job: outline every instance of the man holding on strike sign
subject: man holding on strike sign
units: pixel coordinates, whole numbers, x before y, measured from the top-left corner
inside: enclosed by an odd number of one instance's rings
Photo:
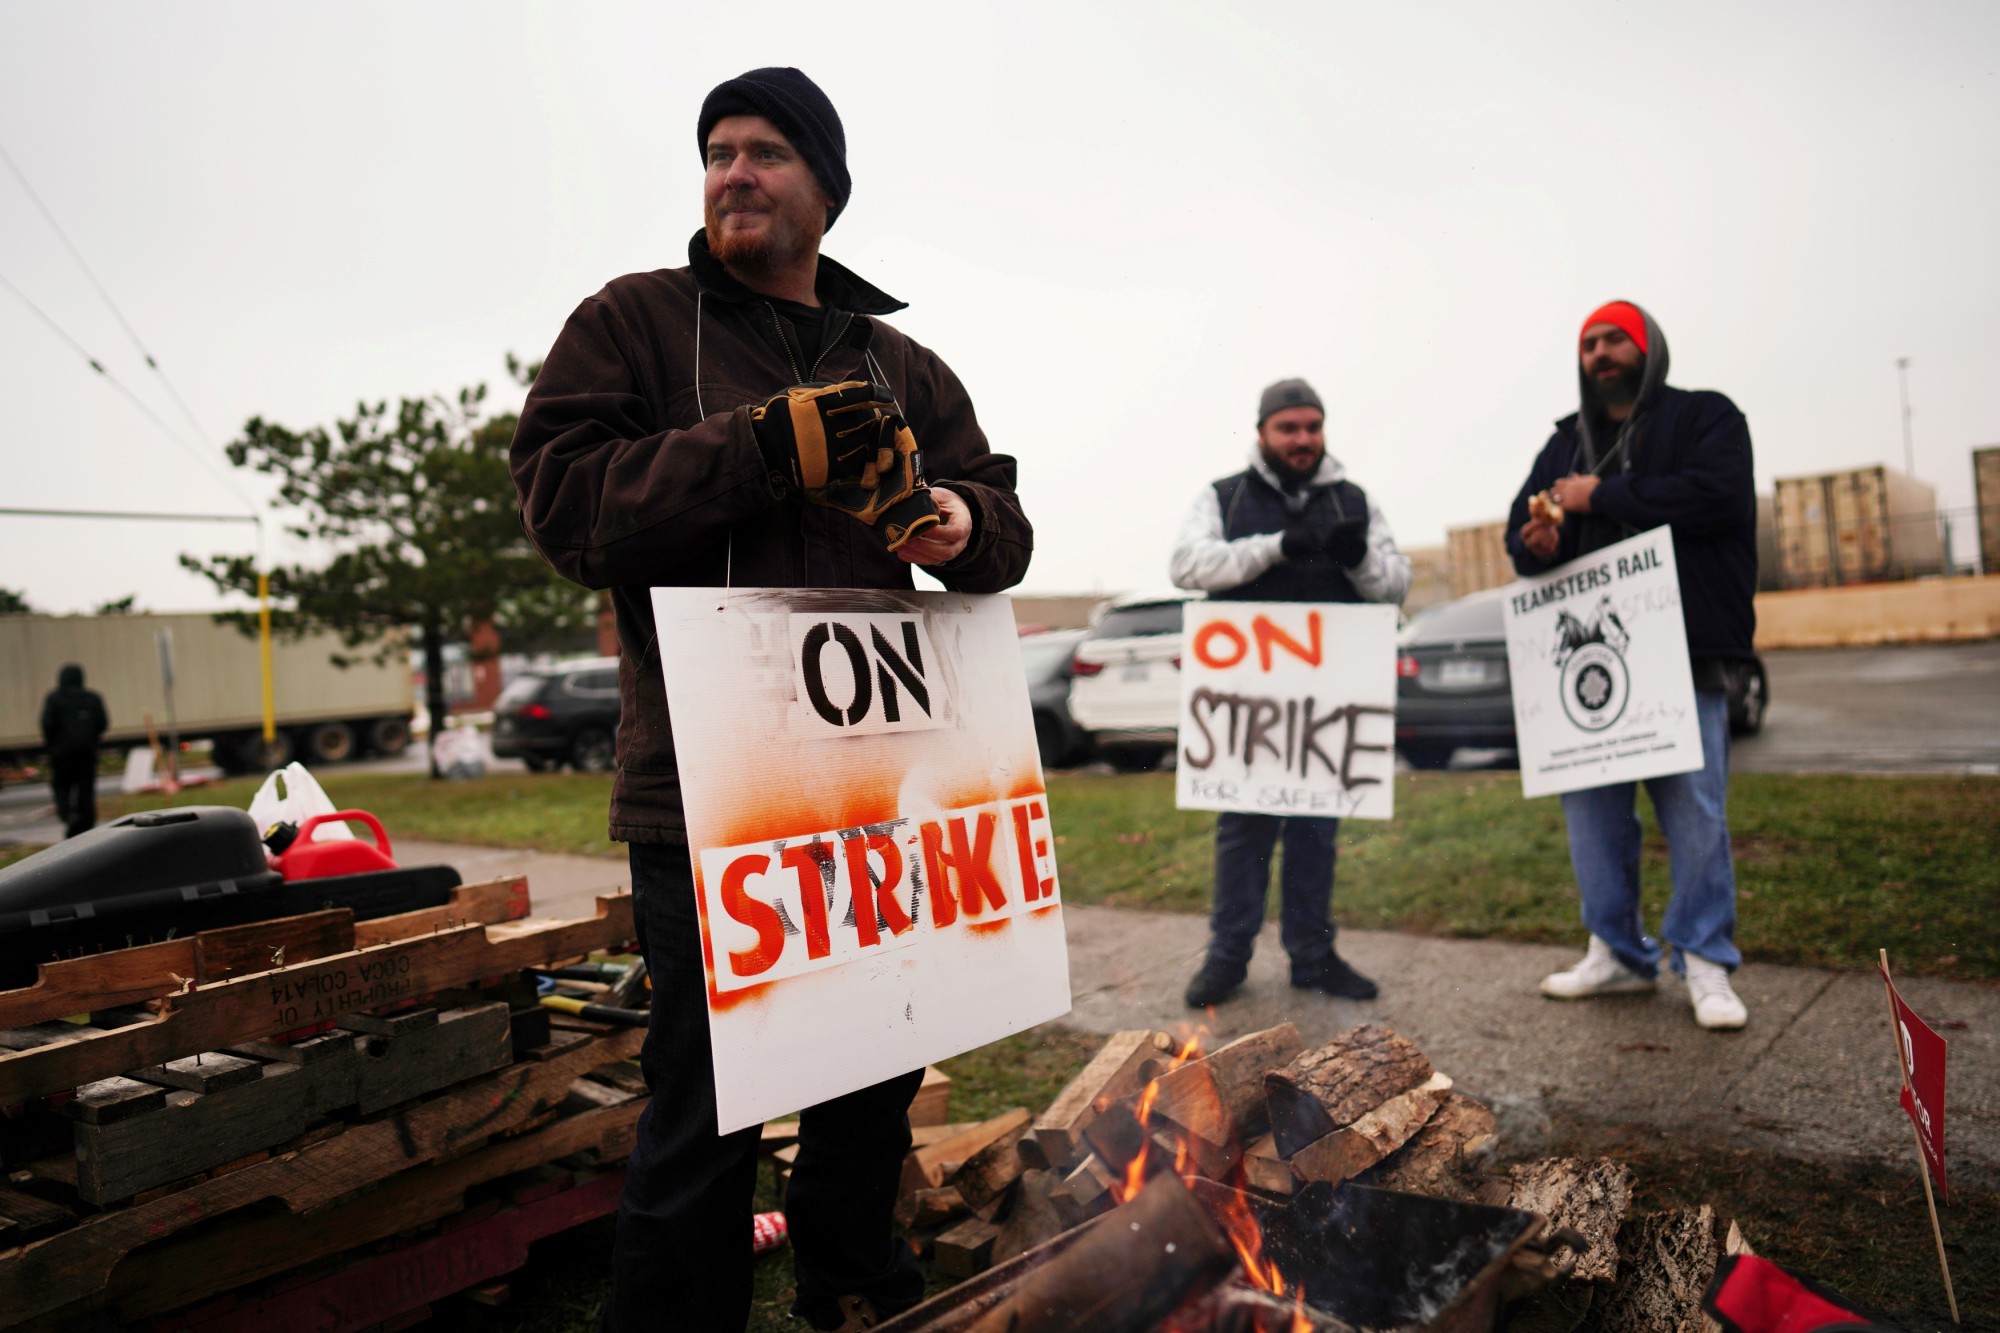
[[[622,710],[609,833],[630,844],[635,919],[655,996],[641,1067],[655,1096],[640,1119],[622,1198],[605,1328],[742,1330],[751,1305],[751,1204],[759,1128],[719,1135],[704,966],[682,798],[649,587],[910,588],[916,564],[957,592],[994,593],[1019,582],[1033,538],[1014,491],[1014,460],[991,452],[963,385],[939,357],[880,320],[903,305],[819,252],[821,239],[850,197],[843,126],[825,93],[797,69],[765,67],[710,91],[698,115],[705,225],[689,242],[687,267],[619,276],[576,309],[551,350],[524,406],[510,461],[530,539],[561,573],[589,587],[611,589],[618,621]],[[786,1201],[798,1291],[792,1311],[818,1329],[862,1329],[921,1300],[924,1281],[891,1225],[901,1163],[912,1142],[906,1113],[922,1076],[919,1069],[801,1111],[798,1156]]]
[[[1224,600],[1398,604],[1408,591],[1412,571],[1381,513],[1325,449],[1323,404],[1303,378],[1270,384],[1261,395],[1249,468],[1204,487],[1188,510],[1171,556],[1171,576],[1176,586]],[[1334,818],[1224,812],[1217,816],[1215,894],[1207,959],[1184,993],[1189,1007],[1207,1007],[1228,998],[1243,982],[1264,917],[1272,855],[1282,833],[1281,928],[1294,986],[1348,999],[1372,999],[1378,987],[1337,955],[1330,911],[1339,821]]]
[[[1731,987],[1730,973],[1742,960],[1734,943],[1735,885],[1726,816],[1729,673],[1750,668],[1754,627],[1755,509],[1750,436],[1743,414],[1721,393],[1669,388],[1667,342],[1652,318],[1630,302],[1613,301],[1587,316],[1578,342],[1581,411],[1560,421],[1513,504],[1506,541],[1518,573],[1529,577],[1663,524],[1670,526],[1705,761],[1701,770],[1645,780],[1670,851],[1673,891],[1662,925],[1674,971],[1685,974],[1697,1022],[1706,1029],[1742,1028],[1748,1012]],[[1654,989],[1663,950],[1645,931],[1640,905],[1641,825],[1636,813],[1636,783],[1624,782],[1562,794],[1589,951],[1575,966],[1544,978],[1540,989],[1551,998],[1572,999]]]

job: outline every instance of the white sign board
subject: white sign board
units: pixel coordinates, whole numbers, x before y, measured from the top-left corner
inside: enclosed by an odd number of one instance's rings
[[[896,590],[653,589],[653,604],[678,762],[706,965],[719,1124],[723,1133],[762,1122],[963,1052],[1069,1011],[1065,937],[1047,801],[1013,612],[1007,598]]]
[[[1187,808],[1293,816],[1391,818],[1393,811],[1396,610],[1386,605],[1197,601],[1186,604],[1182,658],[1183,694],[1178,734],[1177,806]]]
[[[1697,770],[1704,760],[1670,529],[1662,526],[1508,587],[1503,607],[1523,790],[1527,798]]]

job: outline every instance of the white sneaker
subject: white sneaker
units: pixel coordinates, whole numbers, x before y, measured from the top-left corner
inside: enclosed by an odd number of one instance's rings
[[[1683,966],[1696,1021],[1704,1029],[1725,1030],[1741,1029],[1747,1024],[1747,1008],[1732,989],[1728,968],[1688,953],[1683,953]]]
[[[1618,961],[1606,942],[1592,935],[1585,957],[1569,969],[1551,974],[1541,979],[1540,990],[1546,996],[1561,999],[1587,998],[1602,995],[1651,991],[1655,988],[1655,980],[1637,974]]]

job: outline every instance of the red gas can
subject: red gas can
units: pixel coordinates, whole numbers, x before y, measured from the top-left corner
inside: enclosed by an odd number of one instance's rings
[[[370,813],[357,809],[309,817],[285,850],[274,859],[273,864],[287,882],[396,869],[390,841],[378,819]],[[374,838],[373,844],[357,839],[313,841],[314,832],[319,826],[340,821],[358,821],[367,826]]]

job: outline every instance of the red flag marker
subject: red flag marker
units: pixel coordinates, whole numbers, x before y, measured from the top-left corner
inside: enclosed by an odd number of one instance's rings
[[[1946,1042],[1903,1001],[1890,974],[1886,949],[1880,951],[1880,965],[1889,1001],[1892,1031],[1897,1044],[1897,1058],[1902,1084],[1900,1102],[1912,1123],[1937,1251],[1953,1322],[1960,1323],[1930,1180],[1935,1177],[1939,1191],[1946,1191],[1944,1132]]]

